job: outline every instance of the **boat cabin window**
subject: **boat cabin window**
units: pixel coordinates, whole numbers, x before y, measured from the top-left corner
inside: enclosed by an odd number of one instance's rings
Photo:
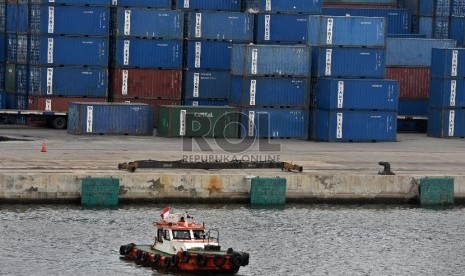
[[[171,240],[169,230],[164,230],[163,238],[167,240]]]
[[[159,228],[157,231],[157,241],[162,243],[163,241],[163,228]]]
[[[193,230],[194,238],[195,239],[205,239],[205,234],[203,230]]]
[[[176,239],[191,239],[190,235],[190,231],[188,230],[173,230],[173,238]]]

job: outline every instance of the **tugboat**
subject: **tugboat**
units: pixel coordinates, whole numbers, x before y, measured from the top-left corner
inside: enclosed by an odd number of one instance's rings
[[[120,255],[127,259],[132,260],[137,264],[158,269],[158,268],[173,271],[199,273],[237,273],[241,266],[247,266],[249,262],[249,254],[245,252],[238,252],[230,248],[222,251],[219,242],[219,232],[216,228],[206,231],[204,223],[197,223],[190,215],[171,214],[169,207],[163,209],[161,219],[152,223],[157,230],[153,245],[137,245],[133,243],[120,246]]]

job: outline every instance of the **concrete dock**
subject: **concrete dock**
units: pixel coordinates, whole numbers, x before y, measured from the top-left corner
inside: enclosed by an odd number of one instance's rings
[[[80,201],[81,179],[87,177],[111,177],[120,179],[120,202],[178,202],[245,203],[249,202],[250,177],[285,177],[287,181],[287,202],[299,202],[314,203],[318,202],[405,203],[415,201],[418,195],[418,181],[425,177],[453,177],[455,182],[455,203],[465,203],[465,139],[441,139],[428,137],[424,134],[397,134],[397,142],[369,143],[331,143],[296,140],[269,140],[273,151],[264,151],[256,141],[245,151],[240,139],[229,141],[225,147],[220,140],[211,139],[205,141],[213,151],[201,151],[194,142],[190,152],[182,138],[162,138],[155,136],[144,136],[70,135],[64,130],[6,125],[0,125],[0,203],[51,202],[61,202],[72,203]],[[233,170],[140,169],[133,173],[118,170],[118,163],[140,160],[177,160],[185,158],[189,160],[212,159],[227,160],[268,160],[292,162],[304,167],[303,173],[285,172],[278,169]],[[395,175],[378,175],[381,170],[380,161],[389,162]],[[44,142],[47,152],[40,152]]]

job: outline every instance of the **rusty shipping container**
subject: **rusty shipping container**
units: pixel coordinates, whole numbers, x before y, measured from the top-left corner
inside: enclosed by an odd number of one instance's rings
[[[429,95],[430,85],[430,67],[386,67],[386,79],[391,79],[399,81],[399,97],[409,99],[428,99]]]
[[[52,111],[64,112],[68,112],[69,103],[74,102],[106,102],[106,98],[97,98],[75,97],[28,97],[28,110]]]
[[[117,98],[137,98],[141,97],[150,98],[177,99],[181,99],[182,85],[182,71],[180,70],[143,69],[126,69],[112,68],[110,71],[111,81],[110,92],[112,97]]]
[[[141,103],[151,105],[153,108],[154,123],[154,127],[156,128],[158,123],[158,119],[159,107],[163,105],[181,105],[181,99],[161,99],[139,98],[115,98],[117,97],[113,98],[113,102],[118,103]]]

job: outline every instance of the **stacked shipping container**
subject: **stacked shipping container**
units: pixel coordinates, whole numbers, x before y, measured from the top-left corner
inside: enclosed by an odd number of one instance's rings
[[[385,53],[386,23],[384,18],[368,17],[359,17],[315,16],[310,18],[310,43],[313,47],[312,74],[315,78],[315,84],[312,96],[314,105],[311,112],[310,135],[311,139],[318,141],[352,141],[356,142],[373,141],[394,141],[396,137],[398,86],[397,81],[384,80],[385,70]],[[351,34],[364,34],[359,36],[355,36]]]
[[[110,17],[108,5],[98,6],[83,5],[78,1],[67,1],[65,6],[58,3],[47,3],[47,1],[37,1],[29,6],[29,22],[28,81],[29,109],[40,110],[67,111],[69,102],[76,101],[106,101],[108,89],[109,31]]]
[[[6,48],[5,50],[6,42],[5,26],[6,12],[6,5],[4,1],[5,0],[1,0],[3,1],[0,1],[0,109],[5,109],[6,107],[6,99],[7,95],[5,92],[5,86],[4,82],[5,70]]]
[[[465,137],[465,63],[461,62],[465,57],[465,49],[453,48],[445,49],[432,49],[431,79],[431,85],[429,102],[428,125],[428,136],[439,137]]]
[[[177,1],[177,7],[184,9],[186,18],[185,39],[186,48],[183,92],[184,105],[228,105],[230,96],[230,85],[231,49],[234,44],[252,42],[253,36],[253,14],[240,13],[241,1],[236,0],[207,1],[203,0]]]
[[[142,103],[151,105],[154,109],[153,123],[156,127],[158,110],[160,105],[181,104],[182,82],[183,24],[184,20],[182,12],[178,10],[171,10],[171,1],[167,0],[148,1],[144,0],[134,1],[112,1],[111,52],[110,83],[110,101],[119,102]]]
[[[311,65],[311,50],[307,45],[308,37],[308,15],[321,13],[321,1],[317,0],[311,1],[296,0],[292,1],[284,1],[280,0],[264,1],[244,1],[244,11],[255,13],[254,42],[258,45],[239,45],[233,47],[231,98],[231,103],[236,106],[242,107],[242,137],[256,137],[289,138],[306,139],[308,135],[308,117]]]
[[[428,112],[428,102],[430,86],[431,53],[433,48],[449,48],[455,46],[455,41],[451,40],[435,39],[409,38],[387,38],[386,73],[387,78],[397,80],[400,86],[399,99],[399,115],[408,118],[427,118]]]
[[[6,44],[6,62],[2,70],[4,70],[4,84],[6,93],[6,108],[12,108],[27,109],[28,105],[28,101],[27,94],[28,90],[27,86],[28,82],[28,61],[27,57],[28,45],[28,0],[8,0],[5,4],[5,20],[4,33]],[[18,120],[17,123],[24,124],[25,120]]]
[[[89,5],[86,1],[71,1],[19,0],[15,1],[11,0],[6,3],[6,10],[5,27],[8,33],[6,43],[7,65],[6,63],[5,87],[8,92],[6,108],[19,109],[30,109],[48,111],[67,111],[69,101],[105,101],[107,94],[107,82],[109,18],[109,8],[106,1],[95,1]]]
[[[280,45],[233,45],[231,72],[234,79],[232,86],[233,90],[232,97],[235,105],[242,107],[241,117],[242,127],[240,133],[242,137],[258,137],[287,138],[306,139],[308,134],[308,95],[309,79],[311,72],[311,60],[310,47],[304,45],[300,46]]]

